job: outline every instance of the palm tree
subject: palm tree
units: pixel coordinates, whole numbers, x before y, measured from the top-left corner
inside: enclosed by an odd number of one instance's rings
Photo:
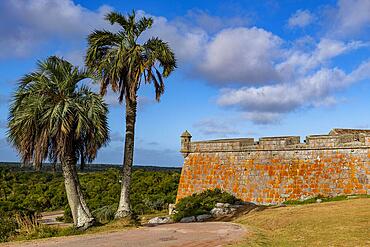
[[[112,24],[118,24],[121,29],[117,32],[112,32],[104,30],[97,30],[88,36],[88,42],[89,45],[85,61],[87,67],[91,69],[101,77],[101,94],[106,94],[107,88],[110,86],[112,90],[118,94],[118,100],[121,104],[125,100],[126,108],[126,127],[122,176],[122,185],[119,206],[116,213],[116,218],[124,217],[131,214],[129,196],[134,148],[134,138],[137,107],[137,95],[139,87],[143,83],[153,83],[156,95],[156,100],[159,101],[161,96],[164,92],[164,83],[163,79],[169,76],[172,71],[176,68],[176,62],[174,54],[168,44],[158,38],[152,38],[139,44],[138,39],[143,32],[151,27],[153,22],[152,18],[143,17],[137,20],[134,11],[126,17],[118,12],[111,12],[105,18]]]
[[[107,113],[108,109],[101,96],[92,92],[85,86],[78,84],[83,80],[91,77],[91,72],[79,69],[63,59],[53,56],[38,64],[38,69],[34,72],[25,75],[20,81],[18,89],[13,97],[10,109],[8,137],[10,141],[17,149],[24,163],[29,163],[32,159],[35,164],[40,164],[43,159],[48,159],[54,163],[60,160],[64,177],[66,193],[71,210],[75,226],[85,230],[95,222],[85,201],[81,190],[76,167],[81,143],[84,143],[84,154],[89,160],[93,160],[96,156],[98,149],[108,141]]]

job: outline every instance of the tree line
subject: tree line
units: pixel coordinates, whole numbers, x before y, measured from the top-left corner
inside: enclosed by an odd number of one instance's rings
[[[0,168],[0,216],[5,214],[12,215],[16,213],[22,213],[28,215],[37,214],[41,212],[57,210],[65,208],[67,213],[70,212],[64,184],[63,174],[60,172],[55,173],[49,172],[27,172],[1,165]],[[131,208],[134,214],[142,215],[164,210],[168,208],[168,203],[174,203],[176,198],[178,182],[180,177],[179,171],[163,170],[154,171],[140,168],[135,168],[132,174],[132,180],[130,197],[131,201]],[[118,168],[110,168],[105,170],[96,172],[90,172],[79,174],[81,186],[87,204],[92,211],[93,216],[101,209],[105,207],[110,206],[117,210],[120,194],[120,172]]]

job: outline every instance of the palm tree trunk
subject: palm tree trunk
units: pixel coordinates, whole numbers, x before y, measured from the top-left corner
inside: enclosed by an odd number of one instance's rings
[[[36,162],[34,159],[33,163],[33,167],[34,167],[36,171],[41,171],[42,166],[42,162]]]
[[[79,180],[77,174],[76,161],[77,161],[74,155],[68,155],[62,162],[62,167],[64,178],[67,197],[69,205],[71,209],[74,224],[77,228],[86,229],[94,224],[95,220],[89,210],[83,196],[80,186]]]
[[[136,98],[132,101],[127,95],[126,100],[126,129],[124,150],[124,154],[123,167],[121,177],[121,192],[119,204],[117,211],[114,218],[119,218],[126,217],[131,215],[130,202],[130,197],[131,174],[133,162],[134,147],[135,127],[137,104]]]

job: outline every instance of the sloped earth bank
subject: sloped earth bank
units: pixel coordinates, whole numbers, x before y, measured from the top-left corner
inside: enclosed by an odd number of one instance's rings
[[[119,232],[103,233],[87,235],[64,237],[45,239],[16,243],[16,242],[0,245],[2,247],[19,247],[23,246],[32,247],[90,247],[94,246],[107,247],[165,247],[169,246],[204,247],[208,247],[222,246],[234,243],[242,239],[246,234],[246,230],[240,225],[232,223],[222,222],[205,222],[203,223],[180,223],[161,225],[150,227],[145,227],[133,230]]]

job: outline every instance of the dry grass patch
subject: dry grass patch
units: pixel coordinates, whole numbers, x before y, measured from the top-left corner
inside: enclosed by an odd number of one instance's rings
[[[234,221],[244,225],[251,231],[245,241],[236,246],[370,246],[370,198],[351,199],[350,200],[324,203],[282,207],[260,211],[254,211]]]

